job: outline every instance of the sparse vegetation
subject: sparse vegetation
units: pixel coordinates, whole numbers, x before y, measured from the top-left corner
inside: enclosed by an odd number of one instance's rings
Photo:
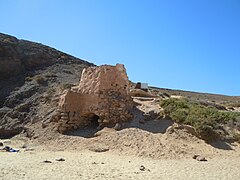
[[[28,75],[25,79],[25,81],[28,81],[29,82],[33,80],[33,78],[29,76]]]
[[[36,75],[34,78],[34,79],[38,84],[42,85],[46,82],[44,77],[43,77],[40,75]]]
[[[69,89],[75,85],[73,84],[65,83],[61,85],[61,88],[64,89]]]
[[[164,92],[165,93],[161,93],[166,97],[170,97],[170,95],[169,94]]]
[[[240,107],[240,102],[235,102],[237,103],[230,103],[225,106],[234,107]]]
[[[47,91],[46,95],[47,94],[45,97],[46,102],[50,103],[53,96],[55,92],[55,89],[51,88]]]
[[[168,97],[170,97],[170,95],[164,92],[165,93],[160,93],[157,95],[163,98]]]
[[[72,74],[74,73],[68,70],[63,70],[64,73],[68,74]]]
[[[240,134],[238,133],[239,134],[235,133],[233,137],[234,137],[234,140],[238,142],[239,144],[240,142]]]
[[[48,73],[44,76],[47,78],[56,78],[57,76],[57,75],[50,73]]]
[[[211,107],[205,106],[195,102],[192,102],[186,99],[180,99],[170,98],[162,101],[160,105],[164,108],[164,112],[166,116],[168,116],[173,120],[178,123],[187,124],[192,126],[195,127],[197,132],[201,138],[207,140],[211,140],[217,137],[217,133],[216,131],[219,127],[219,126],[223,124],[227,124],[230,121],[238,121],[240,118],[240,113],[223,111],[220,111],[214,107]]]

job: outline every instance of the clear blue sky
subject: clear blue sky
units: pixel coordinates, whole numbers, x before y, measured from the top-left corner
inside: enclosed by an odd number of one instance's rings
[[[42,43],[99,65],[121,63],[125,64],[129,77],[133,81],[142,81],[154,86],[177,89],[233,95],[240,95],[240,0],[17,0],[13,1],[0,0],[0,32],[16,36],[16,37]]]

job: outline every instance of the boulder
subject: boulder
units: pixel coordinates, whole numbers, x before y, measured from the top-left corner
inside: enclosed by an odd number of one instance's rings
[[[116,123],[114,127],[114,129],[118,131],[119,130],[121,129],[121,124],[120,123]]]
[[[133,89],[130,91],[130,95],[134,97],[155,97],[155,96],[150,94],[147,92],[140,89]]]

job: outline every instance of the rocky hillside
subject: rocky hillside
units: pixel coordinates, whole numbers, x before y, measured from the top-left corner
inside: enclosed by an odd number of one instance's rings
[[[49,47],[41,44],[23,40],[20,40],[14,37],[0,33],[0,138],[7,138],[15,135],[25,130],[27,136],[34,138],[36,135],[28,127],[36,123],[41,121],[43,126],[49,122],[56,109],[59,98],[64,89],[70,88],[72,86],[79,83],[80,75],[84,67],[94,66],[94,64],[87,62]],[[172,97],[177,96],[186,97],[192,100],[197,101],[204,105],[215,107],[220,110],[240,111],[240,97],[235,97],[219,95],[199,93],[175,90],[156,88],[151,87],[149,90],[151,94],[160,97]]]
[[[152,88],[153,93],[158,94],[160,93],[160,95],[179,96],[185,97],[192,100],[196,101],[213,103],[214,104],[221,104],[225,106],[239,106],[240,108],[240,96],[231,96],[216,94],[205,93],[193,92],[189,91],[177,90],[162,88],[154,87],[150,87],[151,90]]]
[[[0,33],[0,137],[8,137],[17,134],[23,130],[25,125],[29,122],[35,123],[35,121],[46,120],[50,114],[54,111],[54,101],[51,97],[58,96],[62,89],[68,88],[73,84],[78,82],[79,80],[82,69],[87,67],[95,65],[79,59],[57,50],[41,44],[23,40],[20,40],[14,37]]]

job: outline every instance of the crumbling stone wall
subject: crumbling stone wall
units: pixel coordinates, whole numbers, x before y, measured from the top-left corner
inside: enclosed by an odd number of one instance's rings
[[[59,113],[57,119],[57,126],[59,132],[63,132],[80,127],[89,125],[94,118],[98,121],[99,127],[116,125],[114,124],[118,123],[122,123],[131,120],[132,118],[131,110],[133,106],[133,102],[130,93],[130,84],[126,72],[124,65],[118,64],[116,66],[104,65],[97,67],[90,67],[83,70],[80,82],[78,86],[74,87],[70,90],[66,91],[61,98],[59,105]]]

